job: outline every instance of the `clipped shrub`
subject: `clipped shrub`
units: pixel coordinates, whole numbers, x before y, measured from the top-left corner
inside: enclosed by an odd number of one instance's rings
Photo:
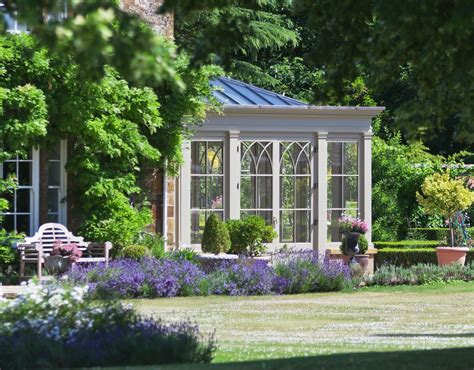
[[[70,368],[145,365],[152,365],[168,363],[207,363],[211,361],[215,347],[214,339],[204,340],[197,326],[186,322],[166,325],[152,318],[140,316],[129,306],[116,302],[91,301],[84,298],[87,293],[87,287],[66,288],[62,287],[31,285],[25,294],[17,299],[0,303],[0,367],[6,369],[41,368]]]
[[[229,233],[225,225],[219,218],[216,214],[212,213],[206,221],[201,244],[202,251],[204,252],[217,254],[222,252],[224,253],[230,250],[231,242]]]
[[[364,234],[360,234],[358,242],[359,250],[358,254],[364,254],[367,252],[368,246],[368,242]],[[340,249],[340,250],[343,254],[347,255],[349,254],[347,250],[347,238],[343,237],[341,242]]]
[[[263,218],[255,215],[238,220],[228,220],[226,224],[231,240],[231,252],[236,254],[250,256],[257,256],[262,254],[265,250],[265,243],[270,243],[277,235],[272,226],[267,225]]]
[[[370,285],[420,285],[440,282],[459,281],[470,281],[474,280],[474,264],[470,264],[466,266],[462,266],[455,264],[440,266],[432,264],[417,264],[407,268],[391,265],[382,266],[375,272],[372,278],[368,279],[367,283]]]
[[[437,258],[435,249],[422,248],[416,249],[385,248],[378,251],[375,255],[375,264],[377,268],[386,265],[390,265],[406,267],[422,263],[427,264],[437,264]],[[468,264],[472,261],[474,261],[474,249],[472,249],[467,252],[466,260],[466,264]]]
[[[146,246],[137,244],[134,244],[123,247],[118,255],[123,258],[128,258],[136,260],[138,260],[151,256],[151,252],[150,251]]]
[[[407,249],[412,249],[431,248],[431,249],[435,247],[440,246],[440,242],[435,240],[402,240],[400,241],[374,241],[374,247],[379,250],[388,248]]]
[[[351,280],[350,268],[340,260],[330,260],[312,251],[303,251],[277,255],[273,264],[276,275],[274,290],[279,293],[289,294],[313,292],[319,292],[338,291],[343,289],[349,285]]]

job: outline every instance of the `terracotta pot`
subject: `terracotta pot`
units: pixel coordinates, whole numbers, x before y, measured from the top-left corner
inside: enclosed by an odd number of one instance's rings
[[[442,266],[451,264],[456,263],[461,264],[459,265],[464,266],[466,258],[466,255],[469,249],[464,247],[436,247],[438,264]]]
[[[342,254],[341,257],[345,264],[349,264],[350,256]]]
[[[356,262],[360,265],[365,275],[366,271],[367,272],[369,261],[369,255],[363,254],[365,255],[356,255],[355,258]]]

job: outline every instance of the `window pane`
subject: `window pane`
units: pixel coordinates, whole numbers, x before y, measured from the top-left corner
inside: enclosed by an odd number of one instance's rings
[[[272,211],[257,211],[256,214],[263,218],[265,221],[267,225],[272,225],[273,218],[272,213]]]
[[[280,174],[289,175],[291,175],[295,173],[295,171],[293,159],[292,152],[291,153],[292,145],[289,143],[285,142],[280,144]]]
[[[60,186],[60,162],[50,162],[52,161],[48,162],[48,186]]]
[[[58,143],[49,147],[48,148],[48,160],[60,160],[60,144],[58,141]]]
[[[21,215],[17,216],[17,225],[16,229],[19,233],[20,232],[28,234],[30,230],[30,216],[28,215]]]
[[[8,207],[6,211],[7,212],[14,212],[14,193],[12,192],[6,192],[1,195],[2,197],[2,198],[6,199],[8,203]]]
[[[258,174],[270,174],[272,173],[271,152],[271,146],[267,146],[264,151],[263,148],[261,152],[259,155],[258,162],[258,166],[257,170]]]
[[[4,216],[2,226],[8,231],[14,231],[14,217],[16,216],[10,215],[6,216]]]
[[[343,208],[342,192],[343,182],[343,176],[333,176],[328,178],[328,209],[335,208]]]
[[[47,218],[48,220],[48,222],[53,222],[57,223],[58,221],[58,214],[53,214],[49,213]]]
[[[295,230],[296,242],[310,242],[310,211],[295,211],[295,219],[296,217],[295,224],[296,228]]]
[[[293,238],[294,224],[294,212],[292,211],[280,211],[280,242],[294,242]]]
[[[356,176],[346,176],[348,177],[344,177],[344,208],[358,208],[358,177]]]
[[[272,177],[268,176],[263,177],[258,177],[257,180],[257,208],[272,208]]]
[[[311,208],[311,185],[310,183],[311,179],[308,175],[308,177],[298,177],[295,179],[296,183],[295,193],[296,197],[296,205],[295,203],[296,208]]]
[[[212,209],[223,209],[223,176],[213,176],[208,178],[208,187],[209,185],[208,193],[207,208]]]
[[[192,211],[191,214],[191,242],[194,243],[201,243],[202,233],[204,229],[206,219],[205,216],[205,212],[203,211]]]
[[[255,208],[255,188],[256,190],[255,184],[256,178],[248,176],[242,176],[240,183],[240,200],[241,208],[244,209]]]
[[[191,147],[191,174],[200,174],[206,172],[206,142],[192,142]]]
[[[333,142],[328,142],[328,176],[335,174],[342,174],[342,151],[343,143]]]
[[[286,209],[290,209],[295,208],[295,199],[294,194],[295,178],[292,176],[280,176],[280,208]]]
[[[8,179],[6,178],[12,177],[16,178],[17,177],[16,170],[16,163],[14,162],[6,162],[4,163],[3,164],[3,179]]]
[[[48,189],[48,213],[58,213],[59,207],[59,190],[57,189]]]
[[[207,173],[212,174],[223,174],[223,144],[220,142],[208,142],[208,147],[207,156],[208,164]]]
[[[31,176],[32,168],[32,163],[30,162],[19,162],[18,164],[19,168],[18,179],[18,184],[21,186],[31,186],[32,184],[32,174]]]
[[[200,209],[201,208],[206,208],[206,177],[201,177],[193,176],[191,179],[191,207]]]
[[[30,212],[30,190],[28,189],[19,189],[17,190],[16,191],[16,211],[19,212],[23,212],[27,213]]]
[[[327,234],[329,243],[330,242],[336,242],[341,241],[341,235],[340,230],[338,226],[338,220],[341,216],[343,212],[344,211],[338,210],[334,210],[332,211],[328,211],[328,230]]]
[[[358,173],[358,146],[356,142],[347,142],[349,143],[344,143],[344,173],[348,175],[354,175]]]

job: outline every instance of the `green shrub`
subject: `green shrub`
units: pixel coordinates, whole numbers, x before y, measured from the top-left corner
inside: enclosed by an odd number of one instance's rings
[[[377,268],[386,265],[390,265],[406,267],[422,263],[427,264],[437,264],[436,249],[421,248],[415,249],[385,248],[386,249],[379,250],[375,256],[375,264]],[[474,248],[468,251],[466,261],[466,265],[474,261]]]
[[[229,231],[231,242],[231,252],[241,255],[242,254],[249,256],[259,256],[265,249],[264,243],[270,243],[277,235],[272,226],[267,225],[264,219],[259,216],[250,216],[240,220],[229,220],[225,223]]]
[[[380,267],[375,273],[373,277],[366,282],[370,285],[418,285],[442,282],[456,281],[470,281],[474,280],[474,264],[469,264],[463,267],[457,264],[442,266],[431,264],[418,264],[407,268],[398,266],[389,265]]]
[[[137,244],[133,244],[125,247],[121,249],[120,253],[120,257],[133,259],[138,260],[151,255],[150,251],[146,246]]]
[[[197,257],[196,259],[197,254],[193,249],[183,248],[181,249],[174,249],[165,253],[163,257],[167,259],[173,260],[175,261],[182,260],[186,260],[192,262],[196,262]]]
[[[202,251],[205,252],[217,254],[222,252],[226,252],[230,249],[231,243],[228,231],[225,224],[221,221],[217,215],[211,214],[208,218],[206,222],[203,234],[201,245]]]
[[[162,258],[165,254],[165,240],[162,235],[150,233],[146,232],[147,233],[142,233],[138,239],[136,244],[139,244],[147,247],[153,257],[158,258]]]
[[[364,234],[361,234],[359,237],[358,243],[359,249],[359,253],[357,254],[365,254],[368,248],[368,242]],[[349,254],[347,250],[347,238],[343,237],[340,247],[340,251],[344,254],[347,255]]]
[[[433,248],[439,246],[441,242],[434,240],[402,240],[400,241],[374,241],[374,247],[379,250],[389,248],[406,249],[410,249]]]
[[[435,241],[447,240],[448,236],[449,230],[448,228],[411,228],[410,227],[409,232],[416,233],[416,234],[421,236],[423,239]],[[474,234],[474,228],[472,227],[467,229],[470,234]]]

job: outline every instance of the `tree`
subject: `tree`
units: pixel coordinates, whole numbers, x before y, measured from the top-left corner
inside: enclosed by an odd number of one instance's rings
[[[410,98],[401,102],[394,111],[396,123],[412,138],[430,139],[436,134],[442,136],[446,131],[445,126],[450,125],[457,128],[452,134],[455,141],[466,144],[474,144],[474,98],[472,80],[474,73],[474,27],[472,23],[474,3],[466,1],[453,2],[444,0],[399,2],[379,0],[341,1],[320,0],[316,2],[308,0],[298,0],[296,4],[299,10],[309,15],[307,26],[319,33],[318,44],[308,56],[316,67],[324,66],[327,72],[329,97],[342,97],[344,80],[352,80],[362,72],[369,76],[369,86],[378,94],[382,94],[389,87],[394,87],[404,80],[409,82]]]

